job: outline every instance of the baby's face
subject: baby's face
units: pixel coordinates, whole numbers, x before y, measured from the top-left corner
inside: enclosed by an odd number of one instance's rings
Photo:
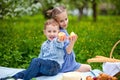
[[[48,25],[48,27],[47,25],[45,30],[44,31],[45,36],[46,34],[47,39],[51,41],[58,36],[59,30],[59,26]]]

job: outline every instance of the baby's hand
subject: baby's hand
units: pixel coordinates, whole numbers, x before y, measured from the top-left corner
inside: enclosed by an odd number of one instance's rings
[[[61,42],[65,41],[66,39],[66,34],[63,32],[59,32],[58,35],[58,41]]]
[[[77,34],[76,34],[73,32],[71,32],[69,38],[70,42],[76,42],[77,38],[78,38]]]

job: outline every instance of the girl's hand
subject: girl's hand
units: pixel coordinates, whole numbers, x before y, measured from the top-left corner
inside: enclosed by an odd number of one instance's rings
[[[59,32],[58,35],[58,41],[61,42],[65,41],[66,39],[66,34],[63,32]]]
[[[73,32],[71,32],[69,38],[70,42],[71,42],[75,43],[78,37],[77,34],[76,34]]]
[[[77,34],[76,34],[73,32],[71,32],[69,38],[70,43],[68,45],[66,49],[67,53],[70,54],[71,54],[72,51],[75,43],[78,37]]]

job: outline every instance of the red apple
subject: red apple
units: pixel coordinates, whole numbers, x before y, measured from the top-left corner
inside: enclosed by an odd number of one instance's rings
[[[62,41],[66,38],[66,34],[63,32],[59,32],[58,34],[58,38],[61,42]]]

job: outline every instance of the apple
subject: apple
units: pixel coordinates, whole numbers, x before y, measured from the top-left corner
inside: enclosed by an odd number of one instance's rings
[[[61,42],[62,41],[66,38],[66,34],[63,32],[59,32],[58,34],[58,38]]]
[[[69,38],[70,41],[74,41],[75,42],[76,41],[78,37],[77,34],[76,34],[73,32],[71,32]]]
[[[73,31],[72,33],[71,31],[70,36],[76,36],[76,35]]]

